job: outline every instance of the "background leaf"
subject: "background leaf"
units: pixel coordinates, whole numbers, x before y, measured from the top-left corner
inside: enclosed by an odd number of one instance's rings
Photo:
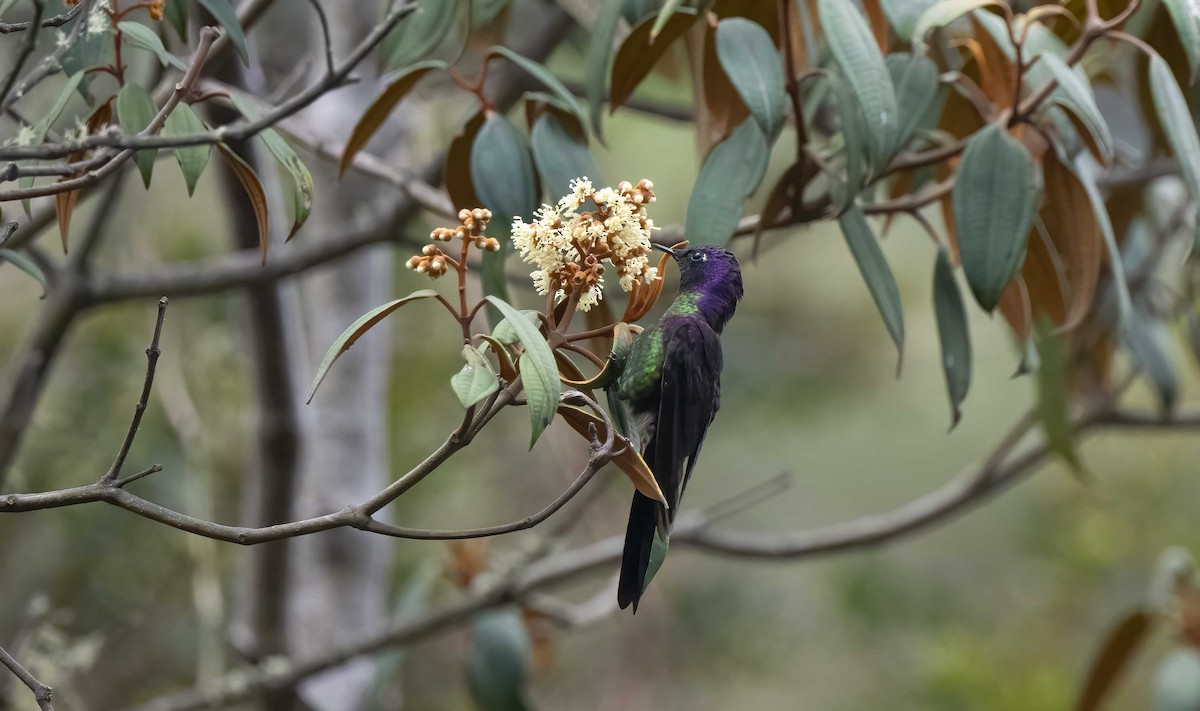
[[[636,26],[626,38],[617,51],[612,67],[610,99],[610,112],[624,104],[673,42],[684,35],[698,18],[694,10],[681,7],[673,14],[657,37],[652,40],[650,36],[654,19],[648,19]]]
[[[969,140],[963,154],[952,194],[955,226],[964,273],[978,303],[989,312],[995,308],[1008,284],[1020,269],[1025,255],[1027,237],[1032,226],[1038,198],[1033,159],[1022,144],[1008,135],[1000,125],[992,124],[979,132]]]
[[[250,201],[257,223],[262,264],[266,264],[269,248],[269,210],[268,201],[261,182],[252,167],[233,151],[223,144],[217,144],[217,150],[244,189]]]
[[[756,23],[746,19],[736,17],[722,20],[716,30],[716,50],[721,66],[768,140],[773,142],[782,128],[786,109],[786,97],[780,56],[768,32]]]
[[[552,203],[569,192],[569,184],[572,179],[587,176],[597,184],[603,184],[597,167],[589,152],[586,141],[575,135],[552,112],[544,112],[535,122],[530,137],[532,153],[544,194],[548,195]]]
[[[1171,652],[1160,665],[1155,676],[1154,691],[1154,711],[1193,711],[1200,707],[1200,652],[1191,648],[1183,648]]]
[[[403,68],[408,70],[411,63],[425,57],[438,47],[449,33],[454,24],[458,9],[458,0],[420,0],[418,6],[389,33],[380,44],[380,55],[384,58],[382,62],[385,72]]]
[[[1135,610],[1110,630],[1106,639],[1092,663],[1085,683],[1075,708],[1079,711],[1097,711],[1102,707],[1102,703],[1114,687],[1121,674],[1128,666],[1134,654],[1146,638],[1152,619],[1148,613],[1142,610]]]
[[[1191,81],[1195,82],[1198,68],[1200,68],[1200,10],[1192,0],[1162,0],[1178,33],[1180,42],[1188,58]]]
[[[588,47],[585,82],[586,86],[586,96],[592,128],[598,137],[602,136],[602,128],[601,124],[603,104],[608,83],[614,50],[613,46],[621,18],[622,2],[606,2],[601,4],[597,17],[589,33],[591,37]]]
[[[1070,374],[1065,345],[1062,337],[1053,334],[1048,323],[1043,319],[1037,326],[1035,337],[1036,350],[1039,360],[1037,371],[1037,415],[1049,448],[1058,455],[1076,472],[1082,472],[1082,465],[1075,450],[1074,433],[1069,417],[1068,381]]]
[[[491,49],[490,53],[504,57],[512,62],[547,88],[562,101],[579,120],[582,125],[586,128],[589,124],[587,116],[573,94],[547,69],[539,63],[521,55],[506,47],[496,46]]]
[[[686,222],[686,234],[692,245],[726,245],[733,235],[741,215],[743,201],[757,188],[765,173],[769,156],[769,149],[764,136],[753,119],[746,119],[728,138],[715,146],[703,164],[689,198]]]
[[[524,689],[529,668],[531,649],[531,641],[518,611],[511,607],[485,613],[479,616],[473,626],[474,649],[466,664],[468,684],[472,698],[480,711],[524,711],[529,708],[524,698]]]
[[[134,45],[152,52],[163,66],[169,65],[184,72],[188,70],[188,65],[166,49],[157,33],[145,25],[131,21],[123,21],[118,24],[118,28],[122,33],[124,39],[128,40]]]
[[[860,272],[902,360],[903,355],[904,331],[903,315],[898,288],[893,275],[875,237],[861,209],[854,206],[839,217],[839,224]]]
[[[1111,164],[1114,152],[1113,139],[1108,126],[1096,103],[1090,86],[1071,68],[1062,60],[1053,54],[1048,52],[1040,55],[1041,59],[1040,64],[1049,70],[1058,84],[1058,88],[1052,95],[1055,102],[1064,106],[1081,122],[1096,146],[1099,153],[1098,160]]]
[[[390,82],[387,86],[364,112],[352,131],[344,149],[339,168],[339,175],[343,174],[352,163],[355,155],[364,148],[371,138],[387,119],[398,104],[426,74],[434,69],[443,69],[448,66],[445,62],[433,60],[411,66]]]
[[[972,376],[972,351],[968,324],[965,309],[951,265],[948,252],[943,248],[938,250],[933,279],[933,299],[942,357],[942,366],[952,410],[951,430],[961,419],[960,407],[968,392]]]
[[[898,126],[896,134],[896,150],[903,149],[908,141],[929,115],[939,91],[939,73],[936,65],[929,57],[922,55],[915,56],[905,53],[895,53],[887,56],[887,65],[894,84],[898,105]]]
[[[43,298],[47,287],[47,281],[45,275],[34,261],[22,253],[9,249],[0,248],[0,263],[7,262],[11,264],[37,281],[41,286],[43,290]]]
[[[487,299],[496,307],[512,326],[525,350],[518,362],[531,420],[531,448],[552,420],[558,407],[561,385],[554,356],[545,338],[536,326],[509,304],[493,295],[487,295]]]
[[[1193,200],[1200,200],[1200,141],[1186,101],[1168,65],[1160,56],[1156,55],[1151,58],[1149,65],[1149,81],[1156,113],[1170,145],[1177,158]]]
[[[365,333],[397,309],[412,301],[435,297],[438,293],[430,288],[416,291],[405,297],[387,303],[368,312],[358,319],[339,336],[330,347],[319,366],[306,401],[310,403],[318,387],[335,361],[345,352]]]
[[[192,146],[184,146],[173,149],[187,186],[189,197],[193,195],[196,185],[208,162],[211,147],[206,144]],[[180,103],[174,108],[164,124],[163,134],[169,136],[188,136],[204,132],[206,127],[194,110],[187,103]]]
[[[306,221],[311,213],[314,196],[314,183],[311,173],[293,149],[274,129],[268,128],[257,134],[269,151],[291,176],[292,182],[293,224],[286,239],[290,241]],[[262,116],[254,105],[244,97],[235,92],[231,94],[232,100],[238,110],[248,119],[255,120]]]

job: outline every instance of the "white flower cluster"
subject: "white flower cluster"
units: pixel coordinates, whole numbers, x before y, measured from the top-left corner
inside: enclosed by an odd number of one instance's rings
[[[519,217],[513,221],[512,240],[524,261],[537,267],[531,275],[537,292],[546,296],[553,288],[555,301],[560,302],[576,293],[578,310],[587,311],[603,298],[603,262],[608,261],[616,270],[620,287],[626,292],[631,291],[636,282],[651,283],[658,277],[656,268],[649,264],[650,232],[656,228],[646,213],[646,205],[655,201],[652,182],[642,179],[636,186],[624,181],[614,189],[610,187],[595,189],[587,176],[571,181],[571,193],[563,197],[556,206],[544,205],[537,211],[535,221],[527,224]],[[596,205],[596,210],[578,212],[589,200]]]
[[[107,32],[111,25],[110,13],[112,9],[110,0],[99,0],[92,8],[87,18],[86,29],[86,33],[90,35],[101,34]]]

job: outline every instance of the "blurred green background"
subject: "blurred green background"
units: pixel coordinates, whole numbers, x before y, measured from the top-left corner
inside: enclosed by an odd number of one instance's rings
[[[1080,448],[1090,476],[1084,483],[1057,464],[950,523],[884,547],[795,563],[751,562],[675,549],[636,617],[621,613],[555,636],[554,663],[534,676],[532,697],[542,709],[969,709],[1015,711],[1068,708],[1106,628],[1142,598],[1156,555],[1172,543],[1200,550],[1194,503],[1200,499],[1200,441],[1192,434],[1105,433],[1090,437]],[[722,407],[685,502],[687,509],[714,502],[787,470],[794,483],[786,492],[722,525],[763,530],[805,529],[883,511],[922,495],[982,457],[1033,402],[1034,382],[1013,376],[1020,359],[1003,322],[969,306],[977,367],[961,425],[951,433],[931,303],[934,244],[908,220],[898,219],[883,245],[901,286],[908,333],[902,372],[896,377],[896,354],[836,225],[771,232],[757,261],[740,240],[747,295],[726,333]],[[218,641],[232,621],[246,550],[190,537],[113,508],[96,505],[0,517],[0,639],[8,638],[27,618],[46,612],[28,663],[74,708],[104,708],[192,684],[198,671],[237,661]],[[165,471],[136,485],[143,497],[230,524],[239,518],[239,477],[251,456],[254,419],[241,295],[177,299],[169,310],[158,386],[130,461],[135,469],[162,462]],[[155,303],[149,301],[89,312],[67,338],[8,486],[14,492],[90,483],[108,467],[140,387]],[[581,440],[559,423],[527,454],[524,412],[506,412],[473,445],[391,508],[397,523],[446,527],[498,523],[531,513],[561,491],[587,456]],[[462,415],[447,380],[459,368],[456,326],[434,308],[417,305],[394,315],[390,427],[393,469],[403,473],[443,440]],[[118,210],[120,235],[106,243],[97,267],[129,271],[164,260],[194,259],[226,250],[216,170],[188,201],[176,167],[164,161],[149,197],[132,175]],[[605,182],[652,178],[660,197],[651,214],[660,225],[681,224],[697,167],[691,127],[624,111],[607,121],[608,147],[593,146]],[[439,711],[471,708],[461,667],[470,643],[458,630],[411,648],[397,674],[408,708]],[[39,287],[10,267],[0,271],[0,361],[12,358],[39,308]],[[623,532],[630,486],[616,474],[602,499],[587,511],[571,540],[581,542]],[[1144,708],[1154,661],[1168,642],[1160,639],[1139,660],[1112,708]],[[397,597],[423,560],[447,558],[444,543],[395,541]],[[458,125],[431,111],[417,118],[420,139],[442,146]],[[500,561],[537,539],[537,530],[492,541],[491,556]],[[195,408],[178,416],[200,426],[187,435],[163,413],[166,396]],[[407,252],[397,251],[397,295],[427,286],[424,278],[401,268]],[[666,100],[688,100],[657,76],[642,92]],[[594,575],[562,593],[583,600],[609,580]],[[569,76],[582,65],[565,49],[554,70]],[[453,600],[453,586],[439,582],[431,604]],[[1139,383],[1131,400],[1151,408],[1153,398]],[[17,709],[32,704],[21,689],[8,689]],[[1195,400],[1194,378],[1185,382],[1183,408]],[[513,298],[534,305],[532,289]],[[338,367],[354,367],[353,350]]]

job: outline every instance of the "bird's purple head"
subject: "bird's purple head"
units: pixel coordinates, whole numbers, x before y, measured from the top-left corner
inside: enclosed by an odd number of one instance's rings
[[[680,271],[680,294],[697,294],[696,306],[713,328],[719,332],[732,316],[738,301],[743,297],[743,285],[739,262],[732,253],[720,247],[706,246],[678,250],[655,244],[655,248],[670,254],[675,259]]]

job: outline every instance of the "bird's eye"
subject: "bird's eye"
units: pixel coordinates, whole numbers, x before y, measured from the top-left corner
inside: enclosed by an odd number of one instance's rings
[[[705,255],[701,252],[692,252],[689,258],[693,261],[701,261],[705,259]]]

